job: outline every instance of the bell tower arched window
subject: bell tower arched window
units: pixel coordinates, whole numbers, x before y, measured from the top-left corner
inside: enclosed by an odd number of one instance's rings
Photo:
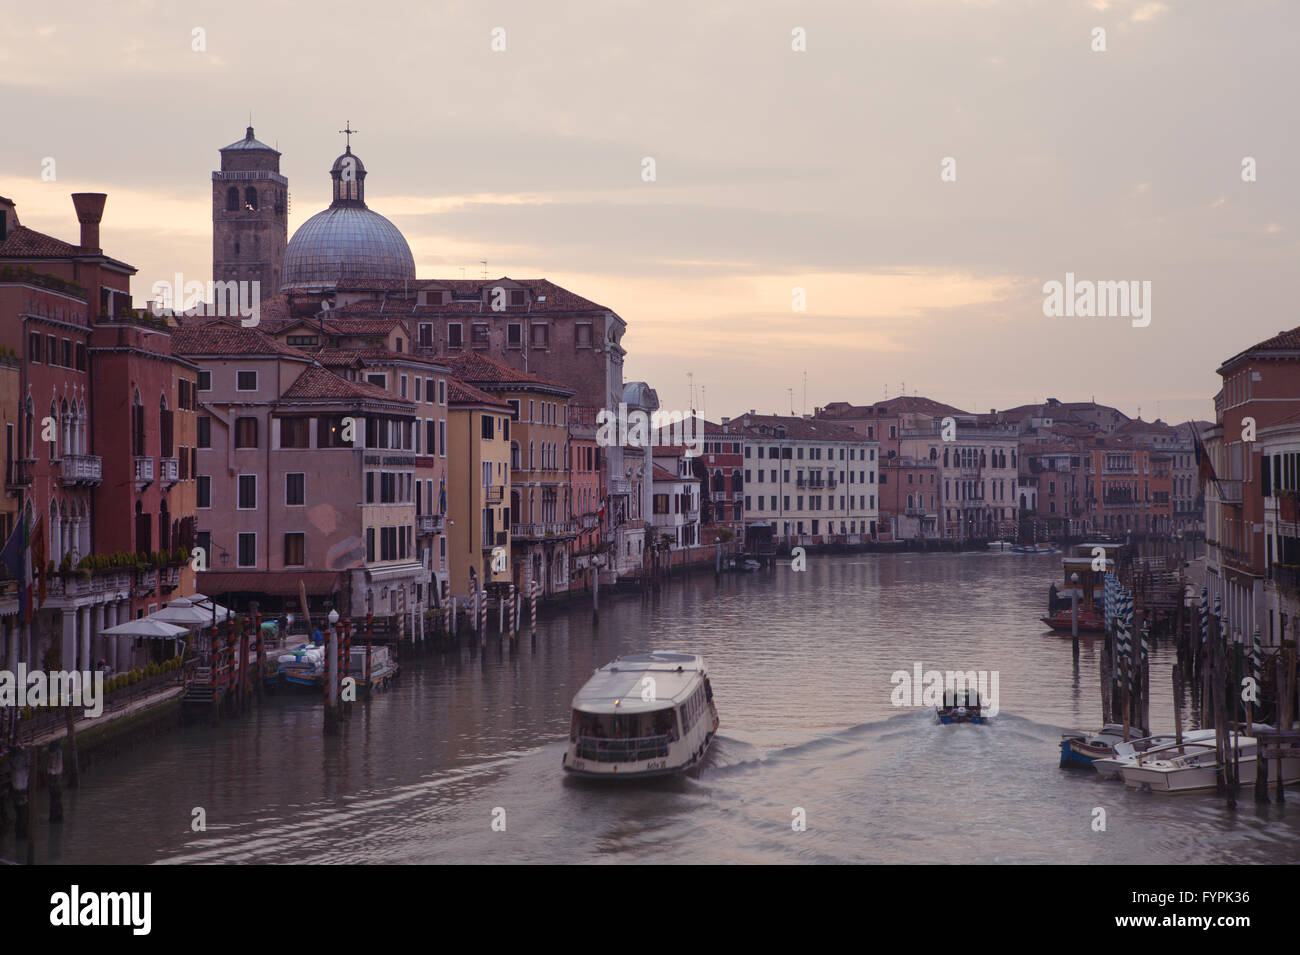
[[[248,210],[252,211],[256,211],[258,207],[257,193],[255,188],[250,186],[245,189],[245,204]]]
[[[239,191],[237,187],[232,186],[228,188],[226,198],[226,211],[239,211]]]

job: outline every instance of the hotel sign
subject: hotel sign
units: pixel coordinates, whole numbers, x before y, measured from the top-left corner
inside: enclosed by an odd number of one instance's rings
[[[398,466],[414,466],[416,460],[414,456],[390,456],[366,455],[364,461],[365,465]]]

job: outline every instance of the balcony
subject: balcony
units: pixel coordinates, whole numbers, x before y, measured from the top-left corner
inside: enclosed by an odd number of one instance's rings
[[[581,517],[581,529],[588,530],[594,529],[599,526],[599,517],[598,513],[592,512],[586,512]]]
[[[158,459],[159,467],[159,476],[161,481],[166,487],[170,487],[176,484],[179,480],[179,459],[176,457],[161,457]]]
[[[417,534],[422,535],[432,535],[440,533],[442,530],[443,519],[441,515],[419,515],[416,519],[416,526]]]
[[[15,494],[23,489],[32,486],[32,473],[35,459],[13,459],[8,462],[5,475],[5,490],[11,494]]]
[[[503,547],[509,545],[510,535],[510,531],[493,531],[485,528],[483,536],[483,548],[489,551],[498,546]]]
[[[501,503],[504,499],[504,485],[493,485],[485,488],[485,501],[490,504],[495,503]]]
[[[552,522],[515,524],[512,529],[513,539],[522,540],[532,540],[570,536],[576,535],[579,530],[578,521]]]
[[[76,485],[97,486],[102,482],[102,458],[94,455],[84,455],[66,454],[62,456],[60,467],[60,482],[64,487]]]
[[[1242,493],[1243,482],[1239,480],[1232,480],[1220,479],[1216,481],[1220,501],[1226,504],[1241,505],[1243,500]]]
[[[155,478],[154,459],[149,456],[135,456],[134,461],[134,478],[137,491],[141,490],[153,483]]]

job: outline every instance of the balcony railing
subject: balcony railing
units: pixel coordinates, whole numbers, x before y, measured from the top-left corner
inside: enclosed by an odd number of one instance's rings
[[[1224,503],[1233,504],[1241,504],[1243,499],[1242,496],[1242,486],[1243,482],[1239,480],[1229,480],[1221,479],[1216,481],[1218,488],[1220,501]]]
[[[35,463],[35,459],[13,459],[8,462],[5,477],[5,486],[7,491],[14,492],[31,486],[33,466]]]
[[[490,503],[501,503],[504,499],[504,485],[493,485],[485,488],[485,500]]]
[[[135,456],[134,461],[134,472],[137,491],[154,482],[155,473],[153,457],[148,456]]]
[[[512,532],[515,539],[539,539],[549,537],[556,537],[577,534],[579,529],[577,521],[562,521],[560,522],[523,523],[513,525]]]
[[[493,531],[485,528],[483,535],[483,545],[484,549],[491,549],[497,546],[505,546],[509,543],[510,531]]]
[[[442,524],[443,518],[439,515],[418,515],[416,521],[417,529],[417,533],[421,535],[428,535],[440,533],[442,529]]]
[[[102,480],[102,457],[90,455],[64,454],[61,459],[60,470],[60,481],[63,486],[70,486],[79,484],[88,485],[99,485]]]
[[[158,459],[159,467],[159,476],[162,483],[169,487],[175,484],[179,481],[179,459],[176,457],[161,457]]]

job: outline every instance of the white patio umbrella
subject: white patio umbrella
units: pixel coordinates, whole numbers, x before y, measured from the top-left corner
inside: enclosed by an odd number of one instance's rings
[[[195,603],[192,598],[181,597],[171,601],[163,608],[149,615],[146,619],[157,620],[189,628],[211,624],[214,618],[219,621],[225,620],[229,615],[229,610],[213,603],[203,607]]]
[[[160,620],[144,617],[130,620],[116,626],[102,630],[100,635],[115,636],[127,636],[158,639],[174,639],[186,633],[186,628]]]

